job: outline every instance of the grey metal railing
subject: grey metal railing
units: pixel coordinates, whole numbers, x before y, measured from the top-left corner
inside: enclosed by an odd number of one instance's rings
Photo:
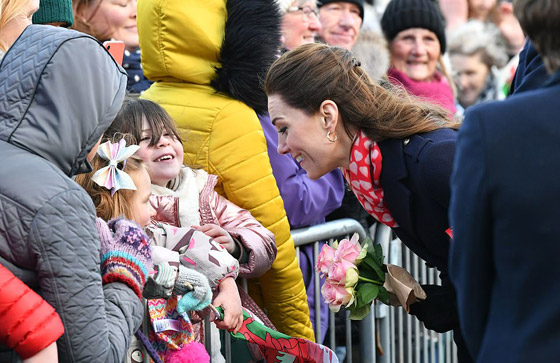
[[[293,230],[291,232],[296,248],[296,255],[299,256],[299,247],[305,245],[312,243],[314,244],[313,259],[316,262],[319,254],[319,241],[326,241],[330,244],[334,243],[334,238],[347,238],[357,232],[361,240],[365,239],[366,235],[366,231],[359,222],[353,219],[339,219],[341,220],[330,221],[319,225]],[[316,303],[314,307],[315,313],[314,332],[316,338],[322,336],[320,303]],[[319,274],[315,273],[314,278],[315,289],[314,290],[315,295],[314,302],[320,302],[320,279]],[[335,344],[334,327],[332,327],[329,341],[331,349],[335,349]],[[351,347],[351,334],[347,334],[346,344]],[[334,322],[334,314],[330,312],[329,321]],[[349,320],[346,325],[347,331],[351,329]]]
[[[457,353],[451,332],[440,334],[425,328],[423,324],[413,316],[406,314],[401,307],[390,307],[376,302],[376,318],[379,323],[381,347],[384,352],[389,352],[389,354],[378,355],[378,363],[392,363],[396,362],[409,363],[457,363]],[[409,271],[420,284],[441,284],[437,270],[426,266],[425,262],[409,250],[398,238],[394,238],[391,229],[385,225],[377,224],[375,230],[375,242],[381,244],[386,257],[386,263],[402,266]],[[372,361],[367,358],[361,362],[368,362]]]
[[[439,334],[425,328],[422,323],[399,307],[392,307],[376,302],[369,315],[359,322],[346,319],[344,323],[345,331],[344,341],[346,354],[342,363],[362,362],[367,363],[457,363],[456,348],[452,338],[452,333]],[[435,269],[427,267],[423,260],[412,253],[398,238],[394,238],[390,227],[376,223],[367,232],[360,223],[352,219],[341,219],[322,224],[290,231],[299,257],[299,247],[314,243],[314,258],[315,262],[319,253],[319,241],[326,241],[331,244],[337,239],[348,238],[354,233],[358,233],[362,241],[368,234],[375,242],[382,245],[387,263],[403,266],[422,284],[428,283],[435,284],[441,283]],[[329,312],[329,334],[323,343],[336,352],[337,331],[334,313]],[[316,338],[322,336],[320,304],[315,304],[315,319],[314,330]],[[353,353],[352,326],[358,323],[359,333],[359,347],[357,357]],[[226,333],[225,356],[226,362],[231,362],[230,336]],[[315,273],[315,301],[319,302],[320,286],[319,275]],[[210,347],[209,334],[207,334],[208,339],[205,343]],[[242,280],[242,286],[246,286],[246,281]]]

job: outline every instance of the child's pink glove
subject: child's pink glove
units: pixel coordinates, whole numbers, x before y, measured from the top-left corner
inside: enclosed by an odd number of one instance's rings
[[[124,283],[131,287],[139,298],[142,298],[142,292],[148,273],[148,268],[152,267],[151,251],[148,238],[141,228],[132,221],[122,218],[112,219],[108,224],[99,218],[97,218],[96,223],[100,238],[101,270],[103,283],[119,282]]]

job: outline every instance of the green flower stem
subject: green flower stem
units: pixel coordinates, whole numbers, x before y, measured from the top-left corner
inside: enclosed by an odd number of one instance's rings
[[[359,275],[359,280],[360,280],[373,283],[377,285],[382,286],[383,284],[382,282],[375,280],[370,279],[360,276]]]

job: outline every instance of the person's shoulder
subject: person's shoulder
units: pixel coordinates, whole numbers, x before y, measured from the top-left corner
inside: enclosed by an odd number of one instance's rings
[[[421,161],[428,156],[439,153],[442,149],[447,149],[450,147],[454,147],[457,137],[457,130],[446,128],[442,128],[428,132],[412,135],[411,137],[403,139],[404,150],[405,154],[411,156],[416,160]]]
[[[242,102],[231,98],[227,103],[223,105],[213,119],[212,128],[213,140],[217,143],[234,141],[238,142],[247,137],[250,138],[256,136],[256,132],[260,133],[259,137],[264,137],[260,121],[255,110]]]
[[[412,172],[416,171],[422,180],[427,180],[438,179],[442,177],[445,178],[450,174],[456,149],[457,137],[457,131],[452,129],[444,128],[421,134],[415,136],[411,142],[415,141],[419,145],[414,155],[413,162],[409,164],[409,170]]]
[[[560,85],[553,85],[549,87],[544,86],[518,93],[515,93],[502,100],[498,100],[480,103],[468,108],[465,113],[465,120],[470,115],[490,114],[496,112],[516,113],[520,109],[525,109],[533,103],[536,102],[542,102],[547,97],[560,93]]]
[[[440,142],[444,142],[456,140],[457,136],[457,130],[449,128],[441,128],[423,134],[419,134],[419,136],[429,140],[430,141],[436,143]]]
[[[467,125],[471,127],[475,124],[479,123],[478,127],[490,130],[496,128],[509,128],[518,122],[523,122],[527,119],[547,112],[552,112],[553,108],[551,107],[560,95],[560,86],[554,86],[552,87],[543,87],[512,95],[503,100],[494,101],[481,103],[468,108],[465,113],[462,129]]]

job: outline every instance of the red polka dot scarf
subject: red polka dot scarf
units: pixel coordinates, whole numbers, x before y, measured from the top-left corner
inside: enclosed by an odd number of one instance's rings
[[[382,156],[379,147],[376,142],[371,141],[361,130],[354,142],[351,150],[349,168],[342,170],[345,178],[349,185],[361,204],[371,216],[380,222],[392,228],[398,226],[384,202],[384,195],[380,180],[382,164]]]

